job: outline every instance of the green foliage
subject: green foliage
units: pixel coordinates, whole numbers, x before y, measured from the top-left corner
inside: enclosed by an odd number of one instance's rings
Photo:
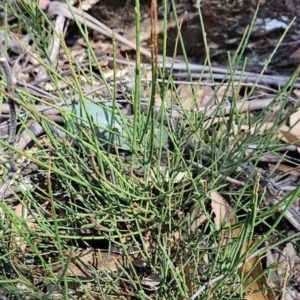
[[[244,171],[250,166],[256,167],[262,156],[282,149],[282,142],[273,137],[286,119],[286,115],[277,114],[272,121],[274,125],[264,135],[258,134],[269,118],[269,111],[279,105],[284,110],[292,91],[287,86],[280,89],[270,105],[257,113],[254,120],[248,111],[236,108],[237,97],[233,94],[228,120],[223,122],[224,103],[218,103],[211,114],[208,110],[188,112],[175,105],[182,102],[175,92],[174,106],[182,113],[179,121],[171,117],[167,96],[168,90],[176,91],[177,86],[172,77],[172,69],[166,73],[166,67],[162,66],[162,83],[152,82],[147,85],[149,95],[159,94],[163,103],[157,112],[154,101],[149,101],[146,115],[141,112],[142,64],[137,56],[133,90],[128,96],[133,108],[133,114],[124,114],[116,96],[116,80],[111,83],[103,79],[106,92],[111,99],[88,97],[78,77],[83,76],[90,83],[95,73],[105,78],[91,45],[87,43],[89,68],[85,69],[79,64],[68,49],[63,47],[70,62],[70,71],[74,84],[69,83],[54,65],[48,63],[49,56],[46,37],[53,28],[49,20],[42,18],[42,23],[36,21],[43,13],[26,6],[24,15],[17,10],[13,12],[34,42],[38,63],[45,68],[50,82],[56,87],[58,100],[51,104],[40,99],[38,104],[47,104],[60,111],[65,125],[59,125],[43,116],[36,108],[37,98],[23,91],[18,91],[24,106],[44,130],[44,139],[33,137],[34,154],[16,149],[16,152],[26,156],[39,168],[28,177],[30,184],[24,185],[24,179],[15,180],[15,185],[23,185],[20,193],[14,193],[14,202],[0,202],[2,221],[0,231],[2,248],[0,254],[0,285],[14,299],[23,299],[24,294],[31,299],[83,299],[110,299],[118,295],[118,299],[149,299],[188,299],[199,289],[216,277],[224,275],[221,279],[201,293],[197,299],[245,299],[244,279],[237,274],[241,263],[269,239],[279,240],[283,243],[289,240],[276,226],[283,217],[285,210],[280,213],[276,222],[269,219],[277,212],[278,206],[266,207],[263,202],[264,194],[254,173]],[[68,268],[85,257],[82,250],[95,249],[102,254],[117,247],[127,265],[117,264],[118,268],[112,272],[84,264],[84,275],[70,274]],[[237,222],[223,223],[219,229],[214,220],[215,215],[211,207],[211,191],[220,193],[232,206],[231,214]],[[233,75],[242,59],[250,31],[245,34],[241,50],[229,61],[228,74]],[[59,87],[62,82],[67,85],[68,95],[81,101],[69,103]],[[141,269],[130,260],[132,249],[139,253],[139,259],[144,263]],[[290,205],[297,194],[297,190],[287,195],[283,200]],[[227,177],[246,183],[231,188]],[[243,253],[242,248],[246,242],[254,245],[248,253]],[[230,88],[238,88],[232,77],[226,84]],[[261,249],[261,256],[280,243]],[[53,130],[54,126],[65,134],[60,139]],[[208,48],[205,67],[211,68]],[[255,132],[244,131],[244,125],[250,125]],[[258,85],[254,85],[245,97],[251,96]],[[20,205],[24,212],[21,216],[14,209]],[[264,236],[257,233],[256,228],[265,228]],[[251,155],[244,154],[253,144]],[[136,4],[136,17],[139,25],[139,12]],[[26,121],[22,120],[20,125],[24,131]],[[110,262],[108,255],[102,265]],[[241,235],[233,234],[238,227]],[[175,13],[176,1],[171,1]],[[87,33],[81,28],[88,43]],[[163,50],[166,54],[166,36]],[[229,240],[222,243],[225,234]],[[179,42],[184,46],[180,33]],[[145,284],[145,278],[153,284]],[[164,1],[165,10],[169,1]],[[231,134],[234,126],[237,133]],[[9,146],[1,140],[2,145]]]

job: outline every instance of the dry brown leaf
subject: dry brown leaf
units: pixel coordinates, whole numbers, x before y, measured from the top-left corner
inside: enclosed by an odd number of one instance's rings
[[[217,103],[221,103],[229,97],[232,97],[233,93],[232,87],[228,87],[227,85],[224,85],[219,87],[218,86],[216,95],[217,97]],[[240,87],[241,86],[236,86],[235,88],[235,92],[236,94],[239,93]]]
[[[221,224],[225,224],[227,227],[236,223],[236,218],[235,214],[232,214],[232,209],[228,203],[219,193],[215,191],[211,191],[210,196],[212,200],[211,206],[215,216],[214,222],[217,228],[219,229]],[[231,237],[236,237],[238,236],[240,232],[240,228],[236,228],[233,232],[225,231],[223,231],[221,235],[221,239],[220,243],[223,245],[226,245]]]
[[[299,137],[300,135],[300,109],[297,110],[297,111],[290,116],[289,120],[289,124],[291,128],[291,133]]]
[[[187,251],[188,250],[184,249],[184,256],[183,261],[185,277],[185,282],[189,292],[190,292],[191,295],[193,293],[192,282],[190,279],[191,277],[191,270],[189,265],[188,262],[189,261]]]
[[[295,146],[300,147],[300,129],[297,133],[295,128],[294,128],[295,130],[291,130],[288,126],[284,125],[282,125],[278,131],[277,135],[277,139],[278,138],[287,143]]]
[[[186,85],[182,84],[177,87],[178,94],[181,104],[183,108],[188,110],[193,109],[200,107],[207,107],[211,106],[215,104],[213,99],[214,95],[214,93],[213,89],[209,86],[198,86]],[[194,89],[194,94],[193,92]]]
[[[241,277],[246,278],[243,283],[243,287],[247,287],[246,292],[251,294],[246,295],[246,300],[276,300],[276,297],[274,293],[271,289],[264,274],[262,277],[263,271],[261,264],[260,259],[257,255],[256,257],[247,260],[243,267],[239,268],[238,272]],[[250,247],[248,245],[244,245],[244,253],[249,251]],[[267,288],[266,295],[261,291]]]
[[[297,110],[297,111],[290,115],[290,126],[298,125],[296,124],[298,123],[299,125],[300,115],[300,109]]]
[[[190,228],[193,233],[205,222],[207,221],[207,217],[203,211],[203,210],[200,205],[201,204],[197,204],[191,208],[190,211],[191,219],[191,223]]]
[[[164,99],[164,106],[166,107],[171,106],[173,97],[173,94],[171,90],[167,90],[166,95]],[[162,105],[162,101],[161,96],[159,93],[157,93],[154,98],[155,100],[155,106],[160,107]]]
[[[217,140],[218,139],[222,138],[224,135],[225,134],[227,134],[228,126],[226,125],[228,120],[229,120],[229,117],[221,116],[223,117],[216,118],[217,121],[218,119],[219,124],[216,136]],[[205,126],[208,126],[208,124],[205,124]],[[208,127],[205,128],[208,129]]]
[[[238,269],[238,273],[242,278],[246,278],[244,281],[243,285],[247,294],[246,297],[247,300],[277,300],[267,281],[266,277],[261,275],[263,272],[260,262],[260,257],[255,257],[246,261],[244,265]],[[225,223],[233,225],[236,223],[236,218],[235,214],[232,214],[232,210],[230,206],[226,200],[216,191],[210,192],[210,196],[212,200],[211,206],[214,213],[215,217],[214,221],[217,228],[220,228],[220,225]],[[220,243],[224,246],[227,242],[227,238],[231,233],[223,233]],[[252,248],[248,245],[247,241],[243,246],[243,254],[247,253]],[[232,236],[236,237],[240,234],[241,228],[237,228],[233,231]],[[261,291],[266,289],[268,287],[267,296]]]
[[[297,124],[297,125],[292,128],[291,128],[286,125],[282,125],[277,132],[276,136],[273,137],[279,139],[289,144],[291,144],[300,147],[300,123]],[[253,134],[258,134],[262,135],[267,133],[274,125],[274,123],[270,122],[263,124],[258,131],[254,128],[248,127],[250,126],[244,125],[240,126],[234,125],[232,127],[231,133],[235,134],[235,135],[242,130],[249,132]]]
[[[268,164],[270,170],[273,172],[276,170],[281,172],[288,173],[293,176],[299,176],[299,171],[300,173],[299,167],[295,167],[284,164],[280,163],[282,164]]]
[[[214,223],[215,223],[217,229],[219,230],[221,227],[221,225],[227,222],[230,215],[232,209],[228,203],[219,193],[215,191],[211,191],[210,193],[211,201],[212,199],[211,206],[213,211],[215,215]]]

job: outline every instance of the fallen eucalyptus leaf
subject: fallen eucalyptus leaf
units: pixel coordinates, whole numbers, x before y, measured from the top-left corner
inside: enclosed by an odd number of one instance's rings
[[[114,104],[110,102],[100,105],[88,99],[84,99],[86,111],[82,102],[74,104],[70,109],[78,118],[66,114],[65,126],[73,133],[78,134],[83,131],[87,134],[91,131],[89,119],[90,118],[95,126],[93,129],[95,132],[99,140],[102,144],[111,143],[120,148],[126,150],[131,150],[131,146],[134,129],[134,115],[127,116],[120,113],[120,111],[123,107],[119,104]],[[154,134],[153,141],[155,147],[167,143],[168,135],[164,127],[157,121],[154,126]],[[151,139],[152,132],[149,128],[143,138],[143,146]],[[146,124],[146,116],[142,116],[144,122],[141,124]]]

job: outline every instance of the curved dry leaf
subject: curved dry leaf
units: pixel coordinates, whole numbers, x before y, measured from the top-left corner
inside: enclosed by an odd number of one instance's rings
[[[284,125],[282,125],[279,130],[277,134],[277,137],[283,141],[289,144],[294,145],[298,147],[300,147],[300,128],[298,132],[296,132],[296,129],[292,131],[288,126]]]
[[[189,262],[187,250],[185,248],[183,255],[184,253],[183,264],[184,271],[185,277],[185,283],[187,288],[191,295],[193,292],[193,286],[192,282],[190,278],[191,278],[191,271],[190,267],[188,263]]]
[[[224,85],[219,87],[218,86],[216,97],[217,95],[217,103],[221,103],[225,101],[228,97],[232,97],[233,93],[232,87],[228,87],[228,85]],[[235,89],[234,88],[236,94],[238,94],[240,90],[240,86],[236,86]]]
[[[246,297],[247,300],[276,300],[276,298],[268,283],[266,276],[262,276],[263,272],[259,257],[257,256],[246,261],[243,266],[238,269],[238,273],[243,280],[243,285],[247,294]],[[215,219],[214,221],[217,228],[221,228],[219,226],[225,222],[230,222],[230,224],[234,224],[236,221],[236,216],[232,213],[232,209],[225,199],[216,191],[211,191],[210,196],[212,200],[211,206],[213,211],[215,215]],[[220,243],[224,246],[227,242],[227,238],[230,233],[226,232],[222,234],[222,237]],[[248,253],[251,248],[248,241],[245,241],[243,248],[243,254]],[[237,237],[240,233],[242,228],[236,228],[231,235]],[[266,295],[262,292],[267,288]]]
[[[211,202],[211,206],[213,211],[215,215],[214,222],[216,226],[217,229],[220,229],[222,224],[223,224],[228,221],[228,220],[231,215],[232,208],[231,207],[228,203],[219,193],[215,191],[211,191],[210,194]]]
[[[190,230],[191,228],[191,232],[195,233],[198,228],[205,222],[207,221],[207,217],[199,203],[197,203],[191,207],[190,211],[191,225]]]
[[[300,109],[297,110],[297,111],[290,115],[290,126],[293,126],[297,124],[298,122],[299,124],[300,116]]]
[[[200,86],[190,85],[180,84],[182,85],[178,85],[177,90],[180,102],[183,108],[187,110],[193,109],[201,107],[207,107],[215,104],[213,99],[214,97],[214,93],[213,89],[209,86]]]
[[[295,135],[298,136],[300,136],[300,110],[299,108],[296,112],[291,115],[289,119],[289,123],[291,128],[290,132]]]
[[[275,171],[279,171],[294,176],[299,176],[300,174],[299,169],[298,167],[290,166],[286,164],[281,163],[279,164],[270,164],[272,163],[268,164],[269,169],[273,172],[272,173]],[[298,152],[300,149],[300,148],[297,148]]]
[[[164,100],[164,106],[167,107],[172,105],[173,94],[171,90],[167,90]],[[160,107],[162,104],[162,99],[160,93],[157,93],[154,98],[155,102],[155,106]]]
[[[256,257],[250,259],[246,261],[244,265],[240,268],[239,268],[238,272],[243,280],[244,278],[243,285],[246,289],[247,294],[246,297],[247,300],[275,300],[277,299],[274,293],[268,283],[266,276],[261,274],[263,274],[263,270],[261,264],[260,259],[257,255]],[[244,244],[244,253],[249,251],[249,246]],[[266,294],[264,294],[263,290],[266,290],[267,288]]]

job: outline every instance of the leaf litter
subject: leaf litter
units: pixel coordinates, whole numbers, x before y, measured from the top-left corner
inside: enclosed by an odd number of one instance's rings
[[[231,83],[212,83],[208,81],[185,82],[175,81],[183,75],[178,73],[174,75],[173,81],[177,89],[167,89],[168,100],[162,99],[158,93],[156,105],[158,109],[164,104],[172,110],[171,115],[177,118],[179,125],[187,125],[184,116],[189,111],[204,111],[207,116],[213,116],[209,113],[215,110],[217,105],[224,104],[224,110],[206,123],[206,130],[218,123],[220,132],[226,129],[230,111],[225,109],[233,105],[232,98],[237,95],[236,109],[239,118],[253,119],[249,126],[238,122],[227,132],[235,137],[242,131],[247,134],[258,135],[267,135],[269,131],[274,125],[272,121],[274,114],[282,113],[287,116],[285,123],[280,126],[278,132],[274,133],[273,139],[280,140],[286,145],[277,153],[272,156],[265,155],[261,158],[267,167],[264,169],[280,176],[285,172],[285,178],[276,183],[275,187],[282,192],[289,191],[297,186],[299,178],[299,173],[293,165],[294,178],[288,182],[291,172],[282,161],[286,156],[286,151],[299,152],[299,109],[293,110],[293,104],[298,102],[297,90],[289,97],[289,104],[283,112],[269,110],[270,103],[269,99],[275,98],[278,91],[270,91],[270,86],[258,86],[250,101],[246,91],[253,86],[243,79],[233,90]],[[262,257],[258,255],[245,260],[245,264],[239,268],[238,273],[243,280],[243,285],[247,292],[246,299],[275,299],[275,295],[269,287],[275,282],[274,286],[275,292],[279,285],[287,288],[287,297],[297,297],[290,294],[300,295],[289,285],[289,281],[299,282],[297,275],[297,264],[299,260],[292,243],[288,243],[284,249],[272,254],[273,250],[266,251],[268,265],[277,265],[268,281],[265,275],[260,276],[263,272],[261,261]],[[32,50],[28,51],[29,57],[26,61],[27,65],[20,66],[16,61],[17,70],[14,74],[17,86],[21,93],[28,92],[33,95],[38,94],[47,104],[57,103],[58,93],[63,93],[66,103],[70,105],[72,101],[69,87],[75,84],[69,68],[79,68],[75,64],[71,66],[64,49],[55,55],[59,70],[64,77],[60,84],[49,88],[52,82],[46,75],[42,75],[44,67],[39,58],[35,57]],[[131,252],[129,247],[125,253],[119,249],[115,252],[108,249],[90,248],[85,246],[86,249],[76,254],[71,250],[65,265],[61,265],[58,256],[58,268],[54,261],[50,272],[56,276],[78,276],[86,278],[95,272],[104,271],[112,274],[106,276],[120,277],[116,272],[123,268],[123,277],[132,266],[130,262],[123,261],[132,255],[136,255],[135,251]],[[214,191],[210,193],[211,212],[207,211],[197,205],[187,213],[185,209],[179,210],[177,217],[179,222],[193,214],[191,221],[191,231],[195,233],[203,231],[210,219],[210,213],[214,215],[213,222],[219,231],[224,226],[234,227],[237,221],[235,214],[231,212],[231,205],[218,193]],[[125,78],[129,74],[134,74],[134,64],[129,65],[118,51],[117,56],[120,60],[118,64],[118,73],[114,74],[107,52],[112,56],[113,49],[110,44],[99,41],[93,44],[99,63],[103,69],[104,75],[108,79],[116,75],[118,82],[111,82],[111,87],[116,83],[118,94],[118,101],[120,105],[131,104],[129,94],[132,90],[130,83],[132,77]],[[100,94],[103,102],[111,102],[110,94],[104,82],[95,71],[92,78],[88,78],[89,71],[87,62],[88,57],[84,42],[78,41],[70,50],[74,56],[75,60],[83,62],[81,67],[86,74],[81,79],[83,92],[96,100]],[[144,270],[138,274],[143,284],[156,291],[162,280],[150,267],[152,263],[150,253],[156,251],[163,251],[155,237],[144,236],[145,240],[153,240],[147,246],[147,250],[139,248],[138,255],[134,260],[140,261],[145,250],[151,259],[140,264]],[[151,169],[148,180],[157,188],[161,185],[155,181],[168,182],[172,175],[178,187],[188,185],[192,179],[190,174],[180,171],[168,170],[165,165],[160,165]],[[10,241],[14,247],[15,254],[11,257],[13,261],[25,251],[31,252],[29,241],[20,242],[21,236],[18,236],[18,226],[12,225],[12,230],[17,232],[15,238]],[[181,249],[180,244],[188,238],[181,231],[174,231],[172,235],[170,246],[173,252],[173,264]],[[35,140],[34,134],[38,140],[45,131],[41,130],[37,135],[34,130],[30,128],[31,136],[27,138],[24,129],[19,138],[20,149],[30,149]],[[13,197],[13,193],[20,193],[19,187],[13,187],[5,195],[7,203],[11,205],[15,211],[17,216],[21,217],[22,204]],[[56,120],[55,116],[62,117],[67,110],[56,110],[53,114],[48,112],[52,108],[46,105],[40,108],[40,112],[49,119]],[[27,213],[27,217],[22,217],[29,220],[28,227],[37,232],[42,229],[38,224],[38,217]],[[219,244],[225,246],[229,239],[240,234],[241,228],[237,227],[230,233],[221,235]],[[10,46],[11,51],[16,54],[22,53],[22,49],[28,46],[26,35],[17,41],[18,48]],[[195,261],[188,257],[184,258],[183,265],[211,264],[210,259],[203,255],[203,260]],[[236,179],[243,184],[247,184],[250,174],[248,167],[242,166],[248,171],[242,172],[236,168],[241,175],[231,179]],[[147,108],[149,104],[147,89],[147,82],[150,76],[145,72],[144,92],[142,104]],[[189,279],[192,268],[185,268],[186,284],[191,294],[195,292],[193,285]],[[15,264],[15,267],[32,276],[37,277],[28,267],[27,263]],[[255,128],[255,119],[261,116],[262,112],[266,114],[264,127]],[[4,128],[8,126],[7,122],[6,103],[2,107],[2,124]],[[248,241],[244,240],[241,255],[251,252],[252,246],[248,246]],[[109,229],[99,224],[98,235],[106,236]],[[103,113],[112,116],[108,105],[102,106],[98,105]],[[191,147],[199,142],[197,136],[201,135],[196,132],[193,139],[188,141]],[[78,218],[82,223],[82,231],[91,235],[95,232],[84,229],[86,220]],[[56,192],[63,192],[64,186],[57,183]],[[145,184],[144,180],[140,174],[136,179],[141,185]],[[167,226],[162,231],[166,238],[170,238]],[[41,204],[49,207],[41,193],[40,198]],[[56,129],[57,136],[62,140],[67,138]],[[253,144],[251,149],[246,149],[249,156],[252,150],[260,146]],[[259,99],[260,108],[254,107],[255,99]],[[270,181],[266,181],[262,189],[267,189]],[[277,194],[271,192],[268,196],[277,198]],[[36,182],[39,176],[32,175],[32,180]],[[26,114],[26,108],[22,109],[19,115]],[[235,189],[236,182],[231,184],[231,189]],[[58,118],[60,125],[66,121]],[[127,231],[130,232],[130,226],[125,226]],[[230,147],[236,147],[234,140]],[[257,168],[257,172],[266,172]],[[43,277],[49,275],[43,271]],[[130,112],[125,117],[132,117]],[[107,175],[113,177],[109,170]],[[137,210],[145,210],[142,206]],[[156,179],[159,172],[160,180]],[[145,70],[150,66],[145,64]],[[120,141],[120,146],[126,142]],[[292,227],[290,235],[294,233]],[[124,160],[131,159],[125,156]],[[128,244],[133,242],[130,238]],[[25,115],[30,119],[30,114]],[[270,193],[270,189],[264,193]],[[50,260],[55,261],[55,257]]]

